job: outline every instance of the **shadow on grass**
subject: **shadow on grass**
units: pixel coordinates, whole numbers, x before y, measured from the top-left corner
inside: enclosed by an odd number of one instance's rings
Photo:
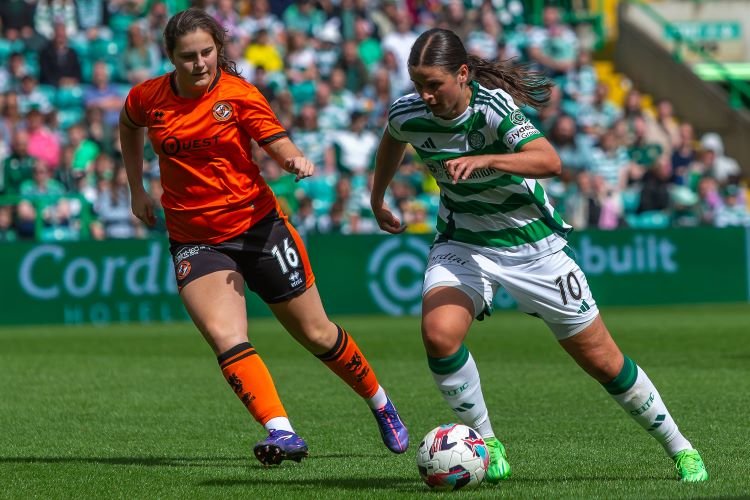
[[[336,488],[350,490],[377,489],[384,490],[405,490],[414,491],[416,486],[421,485],[421,481],[397,476],[383,476],[381,477],[355,478],[336,477],[293,479],[286,478],[282,479],[275,479],[266,477],[262,478],[234,479],[218,479],[199,482],[196,486],[207,487],[227,487],[274,486],[309,488],[313,486],[323,488]]]
[[[192,467],[224,467],[233,465],[242,466],[250,466],[256,468],[266,468],[257,462],[252,454],[246,456],[228,457],[137,457],[63,457],[41,456],[13,457],[0,457],[0,463],[33,464],[88,464],[163,467],[183,466]],[[358,454],[330,453],[332,454],[319,454],[311,455],[307,460],[333,459],[370,458],[377,457],[378,453],[366,454],[362,453]]]
[[[159,467],[166,466],[170,467],[175,466],[202,467],[211,466],[225,467],[234,463],[238,465],[246,464],[251,456],[239,457],[55,457],[33,456],[31,457],[0,457],[0,463],[35,464],[91,464],[136,466]]]

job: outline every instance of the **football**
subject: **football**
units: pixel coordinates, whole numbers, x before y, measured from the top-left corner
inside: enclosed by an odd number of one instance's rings
[[[478,487],[484,479],[489,463],[489,451],[483,439],[473,428],[460,424],[446,424],[438,427],[429,432],[420,443],[417,452],[417,465],[421,478],[430,488],[438,490],[447,490],[470,489]]]

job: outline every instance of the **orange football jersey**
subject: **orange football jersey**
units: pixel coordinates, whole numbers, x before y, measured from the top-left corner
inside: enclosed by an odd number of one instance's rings
[[[251,157],[251,139],[263,146],[287,135],[265,98],[254,86],[241,78],[220,71],[202,97],[194,99],[178,97],[172,73],[143,82],[130,90],[124,109],[133,123],[147,128],[149,138],[158,156],[163,190],[162,202],[170,238],[183,243],[192,242],[217,243],[235,237],[245,231],[276,206],[276,199]]]

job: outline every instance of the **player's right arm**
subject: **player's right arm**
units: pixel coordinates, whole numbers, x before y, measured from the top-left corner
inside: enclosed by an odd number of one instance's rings
[[[395,139],[386,127],[377,150],[374,177],[371,195],[371,208],[380,228],[389,233],[396,234],[403,232],[407,227],[389,210],[384,199],[386,189],[392,180],[402,161],[405,152],[406,144]]]
[[[143,161],[144,139],[143,128],[132,121],[123,106],[120,114],[119,131],[122,155],[131,193],[131,205],[133,214],[147,225],[152,226],[157,222],[154,213],[154,201],[146,191],[143,182]]]

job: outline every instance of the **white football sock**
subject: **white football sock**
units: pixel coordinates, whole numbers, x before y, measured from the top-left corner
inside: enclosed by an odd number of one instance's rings
[[[618,402],[632,418],[663,446],[669,457],[673,456],[679,451],[692,448],[691,444],[681,433],[657,390],[644,371],[626,356],[623,368],[618,376],[612,382],[603,385],[614,400]]]
[[[427,358],[434,379],[443,397],[462,423],[477,430],[483,438],[494,437],[494,433],[488,415],[488,411],[482,393],[479,374],[474,360],[466,347],[462,345],[458,352],[446,358]]]

